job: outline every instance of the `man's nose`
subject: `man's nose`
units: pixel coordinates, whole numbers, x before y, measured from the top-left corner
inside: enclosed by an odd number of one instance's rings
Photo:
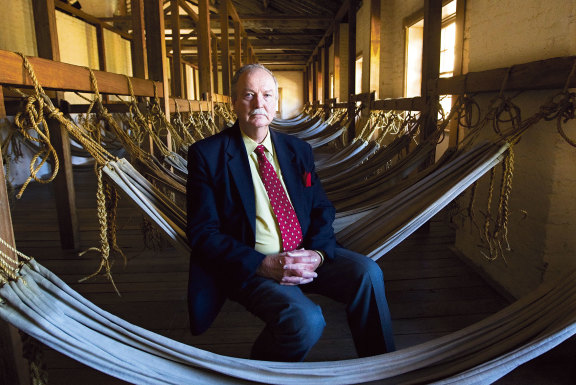
[[[260,107],[264,105],[264,100],[265,100],[263,95],[258,93],[256,93],[254,99],[253,99],[257,107]]]

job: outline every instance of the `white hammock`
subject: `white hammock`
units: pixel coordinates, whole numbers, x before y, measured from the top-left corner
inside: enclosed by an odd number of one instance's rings
[[[218,384],[254,382],[281,384],[347,384],[374,381],[393,384],[430,383],[486,384],[501,377],[519,365],[549,350],[576,333],[576,278],[574,274],[550,287],[543,287],[496,314],[459,331],[416,346],[374,357],[330,362],[285,363],[257,361],[222,356],[192,347],[140,328],[102,310],[76,293],[57,277],[32,260],[24,265],[20,272],[21,278],[6,284],[0,289],[0,317],[47,345],[89,366],[129,382],[140,384]],[[464,188],[482,175],[495,163],[505,147],[489,146],[474,156],[479,162],[465,162],[466,168],[456,159],[433,173],[421,187],[432,203],[423,210],[419,208],[406,219],[407,225],[397,229],[374,249],[372,257],[376,259],[391,242],[395,243],[437,212]],[[125,161],[108,164],[105,172],[125,194],[137,203],[183,252],[188,252],[180,213],[168,211],[170,204],[157,199],[155,189]],[[395,202],[391,208],[383,209],[387,215],[397,215],[392,208],[399,210],[415,200],[417,195],[407,194],[404,202]],[[440,183],[440,188],[426,190],[426,185],[437,178],[447,178],[456,174],[460,175],[448,183]],[[369,220],[377,218],[372,211]],[[452,181],[463,186],[452,186]]]
[[[129,382],[139,384],[221,384],[253,382],[280,384],[350,384],[387,379],[383,383],[399,384],[430,383],[436,380],[443,384],[487,384],[501,377],[523,363],[551,349],[576,333],[576,273],[550,287],[542,287],[496,314],[462,330],[428,342],[394,352],[367,358],[328,362],[283,363],[258,361],[223,356],[198,349],[167,338],[131,324],[99,308],[75,292],[56,276],[32,260],[21,269],[21,279],[12,281],[0,288],[0,317],[45,344],[95,369]]]

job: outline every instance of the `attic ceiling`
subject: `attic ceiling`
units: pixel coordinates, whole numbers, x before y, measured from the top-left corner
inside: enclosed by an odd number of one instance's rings
[[[326,32],[331,26],[345,0],[231,0],[241,21],[243,27],[247,34],[255,56],[259,63],[275,67],[301,67],[305,65],[324,36]],[[181,46],[184,59],[192,63],[197,63],[197,36],[195,32],[195,23],[181,7],[180,14]],[[210,0],[210,20],[212,32],[219,38],[221,32],[218,11],[221,0]],[[171,38],[171,22],[169,1],[165,1],[165,9],[166,15],[165,22],[167,40]],[[191,9],[197,10],[197,0],[185,0]],[[229,29],[230,39],[234,38],[233,30],[230,25]],[[168,52],[172,49],[169,40],[167,44]]]

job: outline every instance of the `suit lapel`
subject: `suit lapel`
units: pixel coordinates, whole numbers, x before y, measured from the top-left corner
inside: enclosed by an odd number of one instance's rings
[[[243,204],[244,209],[254,234],[255,234],[255,223],[256,219],[255,198],[254,188],[245,147],[243,143],[239,127],[237,123],[229,129],[231,130],[230,140],[226,150],[228,157],[228,165],[233,180],[238,189],[239,194]]]

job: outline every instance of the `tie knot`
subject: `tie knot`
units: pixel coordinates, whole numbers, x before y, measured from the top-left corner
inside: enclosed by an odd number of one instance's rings
[[[259,145],[258,145],[254,151],[256,152],[257,156],[261,157],[265,157],[265,147],[261,144]]]

